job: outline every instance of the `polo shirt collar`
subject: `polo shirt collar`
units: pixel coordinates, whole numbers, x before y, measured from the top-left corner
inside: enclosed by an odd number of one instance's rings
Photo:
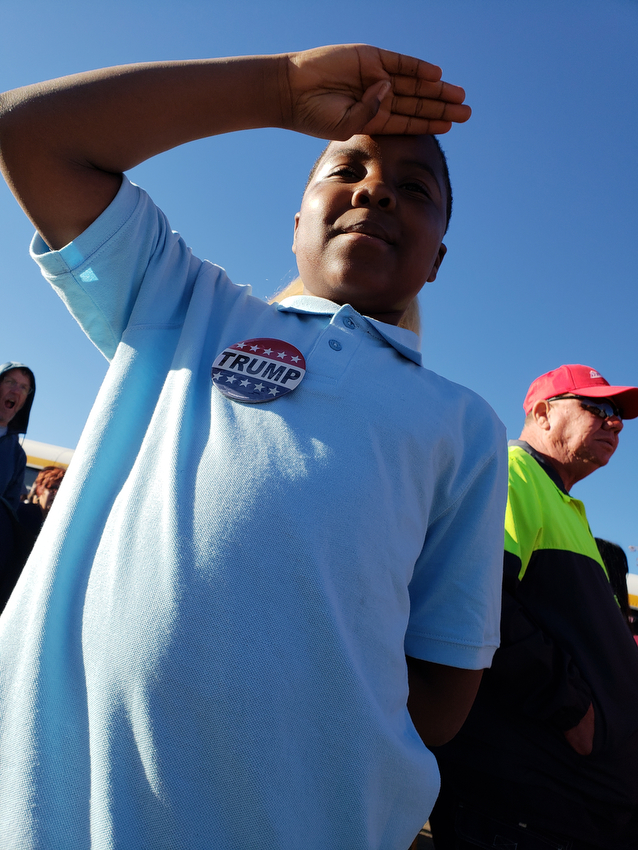
[[[549,463],[547,459],[533,448],[530,444],[525,441],[519,440],[511,440],[507,443],[511,447],[519,447],[525,451],[536,460],[557,487],[566,495],[571,497],[564,485],[556,469]]]
[[[418,335],[410,330],[386,323],[361,315],[349,304],[341,305],[319,297],[307,295],[286,297],[277,307],[278,311],[317,315],[330,315],[334,317],[345,318],[348,314],[365,323],[367,332],[382,338],[400,354],[420,366],[422,365],[422,357],[420,349],[420,339]]]

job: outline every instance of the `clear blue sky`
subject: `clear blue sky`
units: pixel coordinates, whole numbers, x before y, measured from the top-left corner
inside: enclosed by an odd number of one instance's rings
[[[41,0],[24,0],[4,6],[0,34],[0,90],[92,68],[137,61],[277,52],[331,43],[361,41],[415,55],[442,66],[445,80],[464,86],[475,115],[441,139],[450,161],[455,201],[447,255],[437,281],[423,289],[424,357],[428,367],[479,392],[493,405],[513,438],[519,435],[525,391],[534,377],[567,361],[595,366],[613,384],[638,384],[636,336],[638,329],[638,2],[634,0],[382,0],[327,0],[321,4],[304,0],[179,0],[117,0],[52,4]],[[308,170],[323,143],[283,131],[265,130],[201,141],[163,155],[135,170],[131,176],[150,192],[198,255],[219,262],[236,282],[252,284],[257,295],[266,297],[295,276],[291,227]],[[25,360],[37,374],[38,388],[29,434],[34,439],[74,448],[107,366],[43,281],[26,252],[32,229],[4,184],[0,185],[2,320],[0,360]],[[572,493],[585,501],[593,532],[625,546],[637,545],[638,420],[626,424],[619,450],[608,466],[576,486]],[[635,553],[628,552],[631,570],[638,573]]]

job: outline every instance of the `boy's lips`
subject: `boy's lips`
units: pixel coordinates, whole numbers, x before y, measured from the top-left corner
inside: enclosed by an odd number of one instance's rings
[[[338,228],[338,234],[360,234],[378,239],[391,245],[394,244],[394,240],[388,231],[384,226],[377,222],[369,219],[365,219]]]

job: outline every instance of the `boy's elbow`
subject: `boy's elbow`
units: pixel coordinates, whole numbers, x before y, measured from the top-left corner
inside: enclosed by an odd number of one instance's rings
[[[460,722],[448,723],[435,728],[428,728],[422,732],[416,727],[421,738],[427,747],[439,747],[445,745],[455,737],[462,727],[467,715],[467,713]]]
[[[461,729],[469,711],[461,717],[457,715],[453,720],[446,718],[439,718],[434,723],[431,717],[423,717],[421,713],[417,709],[415,712],[409,701],[408,706],[412,721],[424,744],[428,747],[437,747],[442,746],[452,740]]]

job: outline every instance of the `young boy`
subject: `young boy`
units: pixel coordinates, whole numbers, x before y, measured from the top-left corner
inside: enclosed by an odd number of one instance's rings
[[[396,326],[426,280],[433,280],[446,250],[442,243],[450,203],[442,156],[431,136],[469,117],[462,90],[440,81],[440,69],[409,57],[357,44],[276,56],[133,66],[94,72],[9,93],[3,100],[0,140],[5,176],[38,229],[32,252],[85,331],[112,363],[64,485],[0,627],[0,833],[2,848],[278,848],[407,848],[431,809],[439,787],[435,761],[425,746],[449,739],[461,725],[497,643],[506,450],[502,426],[482,399],[422,368],[416,334]],[[294,247],[305,294],[269,306],[229,281],[222,269],[196,259],[144,192],[127,181],[121,173],[149,156],[197,137],[272,125],[332,139],[311,179],[295,221]]]

